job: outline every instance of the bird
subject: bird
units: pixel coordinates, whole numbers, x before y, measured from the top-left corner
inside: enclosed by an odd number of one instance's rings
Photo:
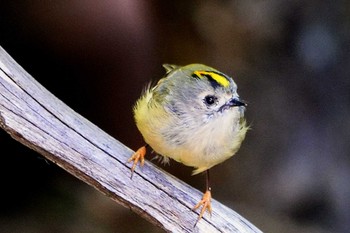
[[[133,163],[131,167],[131,178],[138,164],[143,166],[147,149],[152,148],[160,157],[163,163],[168,163],[170,159],[194,168],[192,176],[206,171],[206,188],[200,201],[192,208],[195,210],[201,207],[195,226],[207,210],[212,215],[210,177],[209,172],[210,168],[232,157],[239,149],[249,128],[244,115],[247,105],[239,96],[237,92],[237,85],[231,77],[207,65],[195,63],[183,66],[168,64],[163,65],[166,71],[164,77],[159,80],[155,86],[148,85],[133,107],[134,118],[137,127],[144,139],[145,145],[136,150],[127,161]]]

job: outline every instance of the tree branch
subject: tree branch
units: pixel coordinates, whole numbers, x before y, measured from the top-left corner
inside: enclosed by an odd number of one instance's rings
[[[194,227],[198,214],[191,209],[201,198],[201,192],[156,167],[152,163],[146,162],[144,168],[136,170],[132,180],[130,178],[130,167],[124,163],[134,152],[107,134],[64,104],[35,80],[21,67],[0,47],[0,126],[15,139],[30,148],[38,152],[68,172],[92,186],[118,203],[134,211],[154,224],[168,231],[189,232],[262,232],[249,222],[232,210],[216,201],[212,201],[214,211],[211,218],[206,214],[202,220]]]

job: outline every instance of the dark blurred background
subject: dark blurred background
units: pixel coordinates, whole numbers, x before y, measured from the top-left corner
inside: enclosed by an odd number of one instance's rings
[[[237,155],[212,169],[212,185],[214,198],[235,210],[265,232],[349,232],[350,226],[350,78],[350,1],[311,0],[307,1],[289,0],[276,0],[142,1],[138,0],[82,1],[1,1],[0,28],[0,45],[39,82],[73,109],[134,150],[144,143],[133,121],[132,106],[149,80],[158,80],[164,73],[161,63],[184,65],[190,63],[204,63],[231,75],[239,86],[239,95],[250,104],[245,115],[252,128]],[[0,232],[162,232],[129,210],[117,205],[95,190],[9,137],[4,131],[0,131],[1,158],[0,173],[2,189],[0,203]],[[191,176],[191,169],[172,161],[170,166],[162,167],[194,187],[204,190],[204,175]]]

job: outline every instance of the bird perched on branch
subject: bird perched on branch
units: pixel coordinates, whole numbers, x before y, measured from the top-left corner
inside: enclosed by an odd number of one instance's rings
[[[208,66],[200,64],[192,64],[185,66],[180,66],[165,64],[166,75],[153,87],[148,87],[136,103],[133,110],[136,124],[145,141],[146,145],[139,149],[129,158],[128,162],[134,162],[131,169],[132,175],[139,161],[143,165],[147,147],[151,147],[155,152],[161,156],[164,162],[168,162],[170,157],[176,161],[195,168],[193,175],[206,171],[206,189],[201,200],[194,208],[202,207],[196,223],[200,220],[206,210],[211,214],[211,189],[209,181],[209,169],[233,156],[239,149],[248,129],[244,117],[244,113],[246,105],[239,97],[236,84],[232,78],[217,70]]]

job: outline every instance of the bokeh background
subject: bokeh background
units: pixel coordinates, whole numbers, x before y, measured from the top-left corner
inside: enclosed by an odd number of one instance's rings
[[[245,115],[252,128],[237,155],[212,169],[211,176],[214,198],[235,210],[265,232],[350,232],[350,78],[350,2],[343,0],[219,0],[197,1],[123,0],[95,1],[91,0],[49,1],[32,0],[28,1],[1,1],[0,28],[0,45],[39,82],[72,108],[127,146],[136,149],[143,143],[132,118],[132,106],[149,80],[157,80],[165,73],[160,64],[167,63],[183,65],[190,63],[204,63],[231,75],[239,86],[239,95],[250,104]],[[163,232],[129,210],[117,205],[95,190],[9,137],[5,132],[0,131],[1,158],[0,169],[1,191],[0,206],[0,232]],[[204,189],[204,175],[191,176],[191,169],[172,161],[170,166],[162,167],[198,189]]]

